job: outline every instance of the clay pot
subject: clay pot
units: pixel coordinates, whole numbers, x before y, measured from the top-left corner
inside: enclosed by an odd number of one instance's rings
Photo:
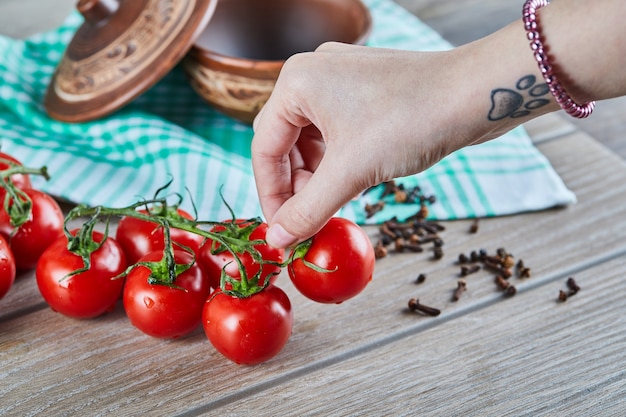
[[[270,95],[285,60],[292,55],[301,52],[313,51],[325,41],[336,41],[355,44],[364,44],[371,30],[372,23],[368,8],[358,0],[219,0],[212,18],[183,61],[183,66],[189,77],[194,90],[219,111],[246,123],[251,123]]]

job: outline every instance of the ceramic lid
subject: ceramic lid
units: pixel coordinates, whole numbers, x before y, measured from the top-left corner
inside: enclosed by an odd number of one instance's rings
[[[96,119],[117,110],[148,89],[169,72],[185,55],[206,26],[214,11],[218,0],[78,0],[77,8],[84,18],[84,22],[76,32],[50,82],[44,102],[45,109],[51,117],[66,122],[81,122]]]

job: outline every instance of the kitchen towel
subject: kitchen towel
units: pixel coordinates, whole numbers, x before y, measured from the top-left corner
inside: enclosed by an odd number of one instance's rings
[[[35,186],[59,198],[75,203],[121,207],[152,196],[158,188],[171,181],[168,193],[184,195],[182,207],[190,211],[193,204],[202,220],[221,220],[231,217],[219,194],[219,189],[239,217],[261,216],[250,159],[251,128],[213,110],[192,90],[181,68],[177,66],[148,91],[115,113],[91,122],[72,124],[56,121],[46,115],[42,102],[49,81],[75,31],[82,22],[82,16],[74,11],[58,29],[20,40],[0,36],[0,149],[16,157],[29,167],[47,166],[51,179],[32,178]],[[564,184],[545,157],[535,148],[523,128],[517,128],[498,139],[458,151],[422,173],[397,180],[408,186],[419,185],[425,194],[438,198],[430,208],[430,217],[441,220],[506,215],[575,203],[575,196]],[[431,28],[391,0],[365,0],[372,13],[374,26],[368,46],[418,50],[443,50],[452,47]],[[377,223],[394,216],[401,218],[414,214],[419,207],[412,204],[387,204],[384,210],[369,218],[364,213],[365,204],[380,198],[380,187],[349,203],[339,214],[361,223]]]

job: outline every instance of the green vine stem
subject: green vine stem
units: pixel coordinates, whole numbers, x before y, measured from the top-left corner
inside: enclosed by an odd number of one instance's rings
[[[151,270],[149,283],[176,287],[175,283],[176,277],[192,265],[176,265],[174,258],[174,243],[171,239],[170,228],[174,228],[197,234],[219,244],[219,250],[227,250],[232,254],[240,273],[240,279],[234,279],[222,271],[221,280],[221,287],[224,292],[237,297],[247,297],[259,292],[268,285],[269,279],[261,279],[262,267],[254,277],[248,277],[239,255],[247,252],[260,264],[276,262],[264,260],[255,246],[266,244],[265,240],[249,240],[250,233],[262,222],[258,218],[246,220],[246,226],[243,230],[243,234],[237,234],[242,230],[236,222],[200,221],[196,219],[188,219],[179,215],[177,211],[178,204],[168,205],[166,198],[156,198],[149,200],[143,200],[124,208],[113,208],[101,206],[92,207],[80,204],[71,209],[65,219],[65,233],[68,239],[68,249],[82,258],[84,267],[70,274],[70,276],[88,269],[90,265],[90,255],[99,248],[106,238],[99,243],[94,242],[91,236],[97,222],[102,221],[108,226],[113,217],[132,217],[157,224],[164,231],[164,256],[160,262],[139,263],[128,267],[119,277],[124,277],[138,265],[143,265]],[[68,229],[68,223],[79,218],[87,218],[77,234],[72,234]],[[206,230],[202,226],[220,226],[233,233],[228,234]],[[191,249],[177,245],[184,249],[193,254]],[[140,211],[144,208],[145,212]]]
[[[3,207],[9,216],[11,226],[17,228],[24,224],[30,218],[32,207],[32,202],[29,196],[25,192],[14,185],[10,177],[15,174],[30,175],[42,175],[47,181],[50,177],[45,166],[38,169],[23,166],[11,161],[0,157],[0,162],[9,166],[9,168],[0,171],[0,186],[5,192]]]

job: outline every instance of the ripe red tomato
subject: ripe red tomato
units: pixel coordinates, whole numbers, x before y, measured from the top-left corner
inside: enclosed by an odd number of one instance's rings
[[[236,279],[240,279],[240,273],[238,265],[230,251],[226,250],[214,254],[211,249],[214,244],[213,240],[207,239],[198,254],[198,261],[207,273],[213,288],[220,287],[221,272],[226,264],[225,272],[231,277]],[[262,244],[254,246],[259,252],[264,260],[282,263],[285,253],[284,249],[280,249],[274,248],[266,244]],[[255,261],[250,253],[244,253],[238,255],[244,267],[249,280],[259,271],[261,265]],[[264,264],[261,274],[261,283],[270,274],[270,283],[274,283],[278,273],[282,270],[280,266],[269,264]],[[249,236],[249,240],[264,240],[269,226],[265,223],[260,223]],[[211,229],[212,232],[223,232],[226,228],[222,226],[216,226]],[[242,227],[245,227],[247,220],[239,219],[234,222]],[[215,248],[220,249],[219,243],[215,242]]]
[[[177,338],[192,332],[200,325],[203,305],[210,293],[210,286],[205,273],[195,262],[189,269],[177,276],[174,284],[177,288],[161,284],[149,284],[148,279],[151,271],[146,266],[138,265],[131,271],[127,277],[123,295],[123,302],[126,313],[133,325],[143,332],[151,336],[161,338]],[[187,264],[193,262],[193,255],[183,250],[174,249],[174,257],[177,264]],[[156,262],[161,260],[163,256],[163,250],[157,250],[141,258],[138,262]]]
[[[375,262],[375,257],[373,247],[369,238],[360,227],[351,221],[343,218],[332,218],[312,239],[310,247],[302,259],[295,259],[287,268],[290,277],[295,287],[305,296],[315,301],[323,303],[340,303],[360,293],[372,279]],[[321,272],[313,269],[304,263],[303,259],[310,263],[325,270]]]
[[[287,342],[291,334],[293,325],[293,313],[288,296],[280,288],[270,285],[261,291],[251,296],[244,298],[238,298],[227,294],[217,289],[205,303],[202,316],[202,322],[207,337],[215,348],[226,357],[236,363],[251,365],[267,361],[279,353]]]
[[[139,259],[151,252],[164,249],[164,236],[163,229],[159,224],[132,217],[126,216],[120,219],[116,233],[116,239],[124,249],[129,265],[135,264]],[[170,228],[170,236],[172,241],[188,247],[197,253],[204,240],[203,237],[197,234],[174,228]],[[190,214],[181,209],[177,209],[178,214],[183,217],[189,219],[193,219]],[[139,210],[139,212],[146,214],[147,210]]]
[[[124,254],[118,243],[113,238],[108,237],[101,247],[92,253],[90,259],[90,266],[88,270],[71,276],[67,275],[84,267],[82,258],[67,249],[68,240],[64,234],[45,250],[38,263],[35,273],[40,293],[53,310],[70,317],[83,319],[96,317],[113,310],[117,301],[121,295],[124,284],[124,279],[111,279],[122,273],[127,266]],[[104,235],[95,230],[92,235],[95,242],[102,242]]]
[[[25,174],[14,174],[10,176],[11,181],[17,188],[22,189],[32,188],[32,186],[29,175]],[[21,162],[12,156],[4,152],[0,152],[0,171],[3,171],[13,167],[13,164],[17,166],[22,166]],[[0,204],[4,199],[6,191],[0,187]]]
[[[63,235],[64,215],[58,203],[49,195],[41,191],[32,189],[23,190],[32,201],[32,208],[29,220],[16,229],[10,223],[10,217],[4,207],[0,207],[0,232],[8,241],[15,258],[17,270],[25,270],[35,268],[38,260],[42,253],[56,240]]]
[[[4,297],[8,292],[13,284],[16,276],[16,271],[15,260],[12,252],[9,247],[8,243],[5,238],[0,235],[0,299]]]

